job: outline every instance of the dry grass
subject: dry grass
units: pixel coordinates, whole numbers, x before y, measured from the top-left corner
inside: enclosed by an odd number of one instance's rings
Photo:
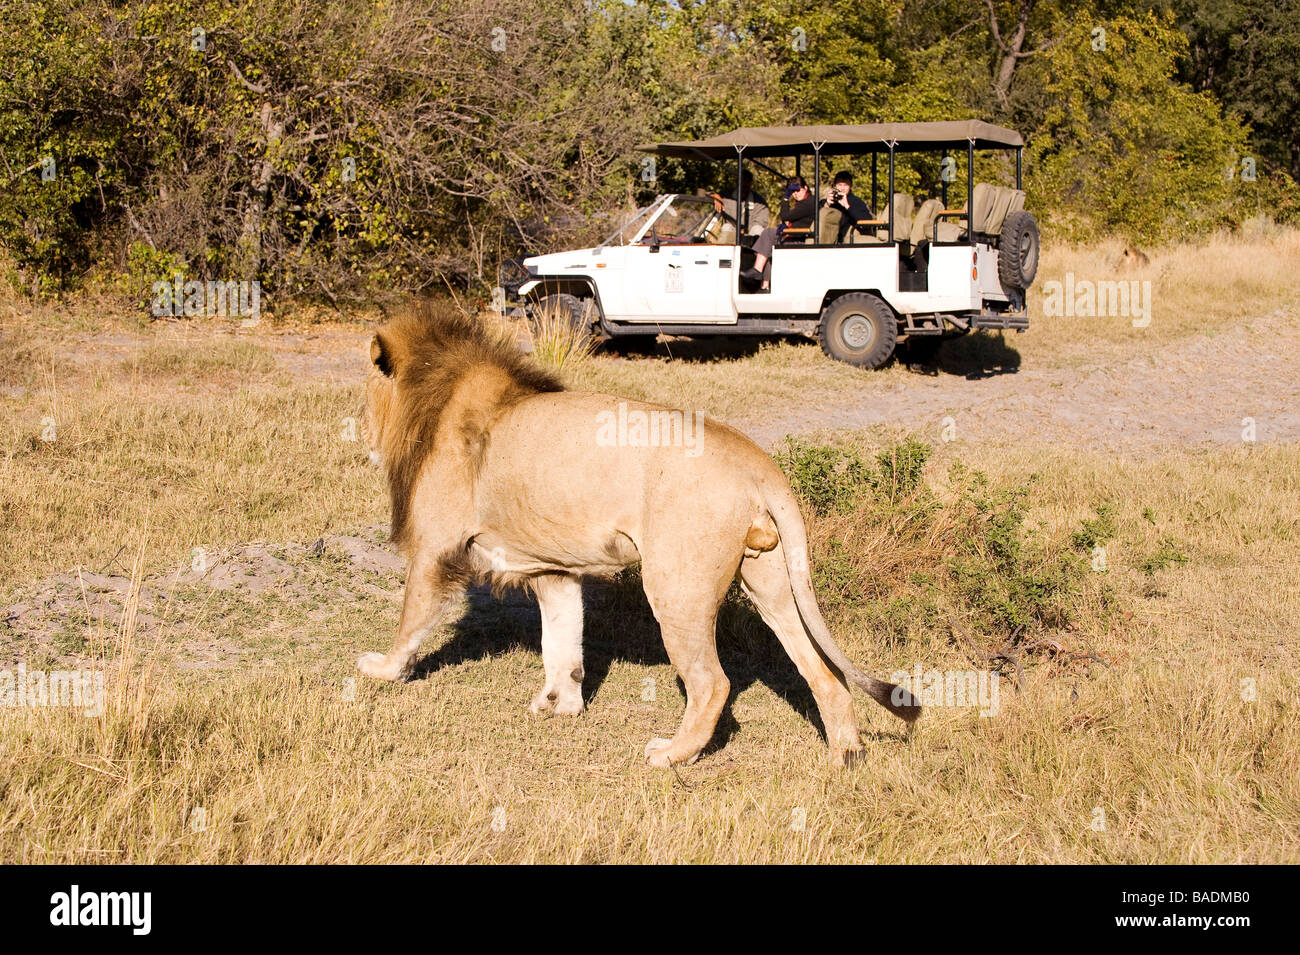
[[[386,632],[357,632],[338,639],[330,665],[303,669],[286,664],[310,620],[282,634],[265,667],[221,679],[135,671],[99,720],[52,708],[0,714],[0,766],[5,783],[0,848],[6,858],[33,861],[367,862],[386,861],[929,861],[1256,862],[1300,859],[1300,749],[1293,678],[1300,597],[1277,583],[1295,575],[1296,452],[1098,462],[1062,452],[1037,462],[1005,450],[988,460],[995,485],[1021,480],[1031,467],[1042,472],[1030,518],[1050,536],[1065,532],[1103,498],[1124,500],[1107,581],[1121,592],[1133,619],[1107,632],[1077,634],[1111,663],[1087,672],[1034,663],[1019,695],[1006,682],[996,718],[933,708],[910,743],[884,713],[861,701],[869,760],[860,770],[832,772],[793,669],[738,607],[726,616],[721,640],[736,692],[724,730],[725,744],[676,776],[645,769],[639,747],[677,722],[682,703],[675,679],[646,626],[596,612],[589,624],[589,671],[603,672],[584,718],[533,721],[523,709],[540,676],[534,620],[523,626],[487,606],[475,607],[440,653],[449,663],[407,686],[347,685],[356,651],[383,644]],[[937,631],[884,647],[838,610],[832,624],[851,653],[879,670],[969,667],[963,652]],[[1138,566],[1164,536],[1176,538],[1191,562],[1148,576]],[[1241,680],[1256,680],[1258,698],[1243,700]],[[1098,806],[1105,812],[1105,831],[1091,827]],[[655,680],[656,700],[644,700],[645,680]]]
[[[529,328],[533,357],[545,367],[559,373],[572,373],[585,364],[595,352],[597,341],[588,329],[574,323],[567,312],[557,308],[540,308],[534,312],[529,323]]]
[[[723,420],[738,420],[758,407],[811,402],[843,392],[869,379],[873,373],[827,360],[816,343],[805,341],[732,340],[722,344],[674,341],[660,346],[661,354],[626,360],[600,353],[567,376],[575,389],[620,393],[632,398],[666,403],[679,408],[699,410]]]
[[[295,385],[281,380],[233,388],[187,387],[164,376],[132,376],[110,366],[75,384],[58,382],[31,393],[0,425],[0,480],[5,531],[0,538],[0,583],[33,578],[47,569],[82,566],[99,571],[152,513],[155,532],[148,557],[150,570],[182,562],[195,546],[209,548],[231,540],[312,538],[339,526],[382,521],[382,498],[358,435],[359,406],[356,388]],[[53,440],[42,440],[43,422],[53,422]],[[220,369],[212,369],[202,382],[209,386]]]
[[[1227,235],[1149,250],[1150,265],[1124,272],[1119,265],[1123,244],[1080,247],[1047,243],[1030,301],[1031,331],[1014,339],[1026,362],[1045,367],[1130,357],[1161,345],[1199,334],[1216,334],[1245,323],[1268,319],[1280,310],[1293,309],[1300,300],[1300,275],[1294,265],[1300,258],[1300,230],[1290,229],[1238,237]],[[1089,317],[1043,316],[1045,282],[1064,282],[1069,272],[1078,280],[1151,282],[1151,324],[1135,328],[1131,317],[1119,315]]]
[[[1134,457],[1026,443],[939,445],[924,478],[941,511],[914,527],[915,511],[854,509],[810,520],[820,576],[849,584],[824,598],[832,629],[850,654],[874,671],[970,668],[969,650],[932,611],[969,610],[942,569],[963,547],[952,464],[985,471],[989,496],[1027,486],[1023,534],[1043,561],[1064,560],[1083,521],[1110,502],[1115,526],[1104,572],[1084,574],[1077,592],[1061,599],[1068,625],[1035,625],[1073,650],[1093,650],[1105,663],[1030,657],[1020,693],[1004,677],[998,715],[932,707],[910,741],[881,709],[858,699],[868,760],[849,772],[831,771],[803,681],[742,601],[727,604],[719,642],[735,694],[714,744],[698,764],[667,775],[643,766],[644,742],[677,726],[684,700],[643,603],[628,584],[592,589],[588,615],[586,716],[535,721],[524,710],[541,679],[536,609],[528,600],[472,598],[459,624],[430,642],[427,675],[403,687],[353,680],[357,653],[386,647],[397,616],[395,575],[348,601],[327,587],[306,597],[274,589],[237,605],[181,592],[147,638],[128,615],[119,627],[90,622],[88,655],[42,662],[105,668],[108,704],[98,718],[64,708],[0,708],[0,858],[25,862],[808,861],[1294,862],[1300,860],[1300,736],[1295,679],[1300,623],[1300,450],[1294,444]],[[29,599],[48,575],[79,566],[95,571],[122,553],[136,580],[187,563],[192,549],[252,540],[297,541],[385,522],[382,483],[346,424],[358,412],[359,388],[301,383],[276,370],[254,343],[184,350],[149,342],[135,355],[73,361],[59,342],[103,327],[60,326],[48,314],[34,325],[5,321],[0,402],[0,587],[6,604]],[[1152,256],[1172,298],[1145,333],[1104,322],[1085,340],[1043,321],[1017,343],[1063,365],[1263,315],[1279,303],[1280,265],[1230,244]],[[811,402],[865,373],[829,363],[812,349],[778,343],[716,362],[592,359],[564,367],[573,383],[710,410],[725,417],[754,399]],[[183,665],[181,623],[233,630],[241,654],[219,669]],[[1050,250],[1043,269],[1084,268],[1103,252]],[[1241,273],[1207,285],[1195,265],[1207,253]],[[898,436],[873,433],[850,438],[870,453]],[[1007,636],[990,625],[974,634],[990,646]],[[42,418],[56,420],[56,440],[40,440]],[[1295,237],[1260,239],[1294,255]],[[21,638],[0,624],[2,643],[22,650]]]
[[[223,381],[232,377],[242,380],[270,374],[275,368],[275,357],[267,350],[252,342],[238,339],[217,339],[203,342],[199,347],[189,343],[159,342],[149,344],[123,363],[123,370],[135,377],[156,380],[160,378],[173,378],[183,385],[197,380],[212,379]]]

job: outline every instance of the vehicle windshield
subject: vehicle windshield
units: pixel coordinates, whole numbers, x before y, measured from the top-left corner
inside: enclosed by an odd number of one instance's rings
[[[645,224],[647,215],[660,204],[661,197],[650,204],[641,208],[622,226],[599,244],[598,249],[611,245],[620,246],[629,244]]]
[[[641,244],[649,244],[655,242],[719,242],[725,226],[731,222],[730,217],[716,211],[712,199],[704,196],[676,195],[664,206],[662,213],[653,220],[650,228],[640,240]]]

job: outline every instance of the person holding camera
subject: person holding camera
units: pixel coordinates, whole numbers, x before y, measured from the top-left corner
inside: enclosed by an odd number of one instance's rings
[[[862,199],[852,193],[853,178],[851,173],[846,170],[836,174],[821,203],[822,208],[840,210],[841,216],[836,242],[842,244],[858,221],[868,221],[874,218],[870,209]]]

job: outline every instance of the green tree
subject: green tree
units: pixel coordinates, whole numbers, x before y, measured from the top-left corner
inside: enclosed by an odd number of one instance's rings
[[[1188,52],[1181,65],[1180,77],[1195,89],[1213,92],[1227,108],[1239,114],[1252,128],[1254,147],[1265,162],[1286,169],[1291,177],[1300,179],[1300,51],[1300,0],[1174,0],[1172,7],[1189,42]]]
[[[1234,223],[1242,209],[1236,201],[1244,184],[1231,174],[1235,163],[1246,153],[1247,131],[1224,112],[1211,94],[1197,93],[1172,80],[1177,61],[1186,51],[1186,38],[1164,18],[1148,14],[1135,17],[1118,17],[1098,23],[1080,22],[1067,28],[1037,68],[1050,105],[1030,147],[1031,187],[1038,203],[1064,232],[1081,237],[1112,231],[1149,241],[1173,236],[1204,233],[1205,229]]]

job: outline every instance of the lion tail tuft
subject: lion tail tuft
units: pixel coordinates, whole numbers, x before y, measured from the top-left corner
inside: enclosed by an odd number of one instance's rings
[[[834,640],[821,614],[812,585],[806,530],[792,491],[782,481],[782,486],[765,488],[764,504],[776,526],[785,554],[787,570],[796,604],[806,630],[825,658],[841,671],[843,675],[891,713],[910,724],[920,717],[922,708],[912,695],[902,687],[871,677],[851,662]]]

